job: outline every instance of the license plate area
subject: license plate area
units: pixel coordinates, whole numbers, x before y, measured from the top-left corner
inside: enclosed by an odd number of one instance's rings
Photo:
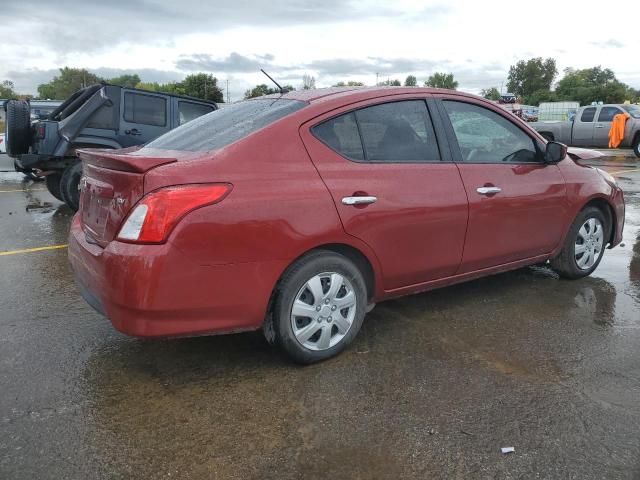
[[[82,196],[81,194],[83,222],[85,227],[94,238],[103,238],[109,216],[109,210],[114,197],[114,190],[112,185],[90,177],[85,177],[81,180]]]

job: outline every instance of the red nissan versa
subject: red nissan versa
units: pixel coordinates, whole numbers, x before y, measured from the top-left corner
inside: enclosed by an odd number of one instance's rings
[[[568,151],[562,144],[548,142],[519,119],[483,99],[458,92],[418,88],[312,89],[246,101],[221,109],[179,127],[141,148],[117,151],[81,150],[84,167],[80,209],[71,226],[69,254],[83,297],[123,333],[144,337],[198,335],[263,329],[268,340],[281,346],[295,361],[308,363],[331,357],[345,348],[356,336],[369,309],[375,302],[548,261],[562,277],[579,278],[588,275],[598,266],[606,246],[613,247],[621,241],[624,218],[623,193],[609,174],[573,161],[596,153],[588,150]]]

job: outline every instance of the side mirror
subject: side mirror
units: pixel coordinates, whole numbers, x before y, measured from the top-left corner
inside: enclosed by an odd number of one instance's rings
[[[547,143],[546,147],[545,156],[545,163],[557,163],[564,159],[567,154],[567,146],[561,143],[552,141]]]

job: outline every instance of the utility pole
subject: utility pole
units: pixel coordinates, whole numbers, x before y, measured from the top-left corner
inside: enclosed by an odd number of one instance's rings
[[[226,96],[227,102],[225,103],[230,103],[229,88],[229,79],[226,79]]]
[[[378,86],[378,80],[379,74],[380,73],[376,72],[376,82],[375,86]]]

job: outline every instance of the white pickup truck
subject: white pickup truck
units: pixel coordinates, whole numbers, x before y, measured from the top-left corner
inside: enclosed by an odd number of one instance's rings
[[[553,121],[533,122],[528,124],[549,140],[563,143],[571,146],[607,148],[609,143],[609,133],[614,116],[625,111],[631,116],[626,122],[624,138],[620,146],[624,148],[633,148],[635,155],[640,158],[640,105],[605,104],[580,107],[572,121]]]

